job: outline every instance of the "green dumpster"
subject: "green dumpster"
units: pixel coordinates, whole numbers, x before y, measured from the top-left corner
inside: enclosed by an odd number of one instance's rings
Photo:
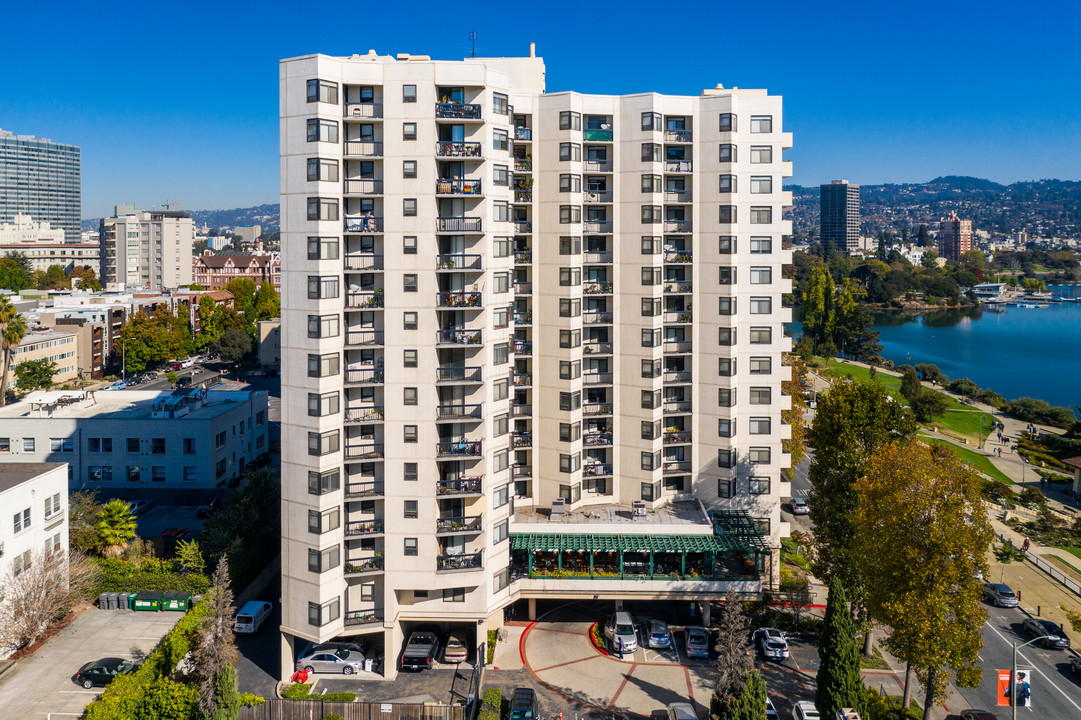
[[[168,611],[180,611],[185,612],[190,609],[192,600],[192,593],[181,591],[169,591],[164,594],[162,602],[162,609]]]
[[[135,611],[159,611],[162,609],[163,593],[159,591],[143,591],[131,597],[131,609]]]

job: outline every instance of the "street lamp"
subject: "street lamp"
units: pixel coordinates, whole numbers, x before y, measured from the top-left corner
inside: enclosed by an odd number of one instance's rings
[[[1045,639],[1049,636],[1043,635],[1022,644],[1013,644],[1012,663],[1012,670],[1010,680],[1010,694],[1012,710],[1012,719],[1016,720],[1017,716],[1016,711],[1017,703],[1015,681],[1017,673],[1017,653],[1019,649]]]

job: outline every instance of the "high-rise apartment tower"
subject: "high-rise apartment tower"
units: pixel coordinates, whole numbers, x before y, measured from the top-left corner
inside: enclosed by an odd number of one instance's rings
[[[971,220],[961,220],[954,211],[949,216],[940,221],[938,234],[936,238],[940,256],[948,260],[957,261],[967,252],[972,249],[972,225]]]
[[[781,302],[792,283],[781,274],[792,255],[781,242],[791,225],[782,219],[791,135],[782,131],[782,100],[762,90],[708,89],[699,96],[546,94],[542,59],[529,57],[434,61],[426,56],[300,56],[280,63],[283,429],[283,672],[289,671],[301,641],[380,633],[389,675],[412,623],[438,620],[482,642],[513,602],[532,615],[537,598],[700,600],[730,588],[754,592],[778,580],[777,547],[789,530],[779,511],[787,467],[783,354],[791,347],[782,327],[792,314]]]
[[[101,219],[99,227],[99,239],[101,250],[100,271],[99,275],[103,284],[155,290],[171,289],[192,284],[193,271],[192,254],[194,240],[194,225],[189,213],[182,211],[136,211],[133,206],[117,206],[113,217]]]
[[[81,235],[81,152],[79,146],[57,143],[47,139],[18,135],[0,129],[0,224],[13,224],[17,215],[29,215],[35,221],[48,223],[63,230],[67,242],[79,242]]]
[[[820,185],[820,239],[824,246],[829,242],[833,243],[834,248],[839,252],[850,254],[859,247],[859,186],[849,183],[845,180],[835,180],[828,184]]]

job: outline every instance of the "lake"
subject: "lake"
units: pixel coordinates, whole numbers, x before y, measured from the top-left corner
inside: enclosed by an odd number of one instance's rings
[[[1024,309],[1013,306],[932,312],[916,316],[891,312],[875,313],[875,329],[879,330],[883,357],[897,364],[933,363],[951,379],[968,378],[983,388],[989,388],[1010,399],[1025,396],[1042,399],[1052,404],[1070,407],[1081,404],[1081,303],[1052,303],[1048,308]],[[1081,297],[1081,288],[1074,286],[1057,286],[1048,289],[1056,296]]]

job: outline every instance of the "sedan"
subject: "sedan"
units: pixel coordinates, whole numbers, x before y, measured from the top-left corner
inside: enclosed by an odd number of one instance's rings
[[[450,664],[454,664],[467,662],[469,653],[468,648],[462,636],[458,634],[451,634],[447,639],[444,651],[443,662]]]
[[[186,528],[168,528],[162,532],[161,537],[168,538],[182,539],[190,533],[190,529]]]
[[[1000,607],[1017,607],[1019,600],[1015,592],[1005,584],[984,582],[984,596],[994,605]]]
[[[652,619],[647,621],[643,625],[643,635],[648,647],[656,649],[667,649],[671,648],[672,640],[670,632],[666,623],[661,620]]]
[[[685,630],[686,654],[688,658],[704,659],[708,659],[709,655],[709,635],[707,630],[700,626],[688,626]]]
[[[980,709],[968,709],[961,711],[960,716],[961,720],[997,720],[997,716],[994,714],[988,711]]]
[[[1048,620],[1029,618],[1022,623],[1022,627],[1033,637],[1043,637],[1039,642],[1042,646],[1050,648],[1069,649],[1070,641],[1060,626]]]
[[[296,670],[306,670],[310,673],[321,672],[338,673],[346,675],[350,675],[362,669],[364,661],[363,654],[343,649],[337,649],[332,651],[318,651],[297,660],[296,665]]]
[[[108,657],[84,664],[76,674],[76,680],[82,687],[89,689],[95,686],[106,686],[117,677],[131,672],[137,666],[130,660],[112,657]]]
[[[1076,656],[1071,658],[1070,665],[1072,672],[1076,674],[1081,675],[1081,656]]]
[[[775,628],[760,628],[754,632],[753,641],[760,655],[764,658],[782,661],[789,657],[789,650],[786,639],[781,631]]]

